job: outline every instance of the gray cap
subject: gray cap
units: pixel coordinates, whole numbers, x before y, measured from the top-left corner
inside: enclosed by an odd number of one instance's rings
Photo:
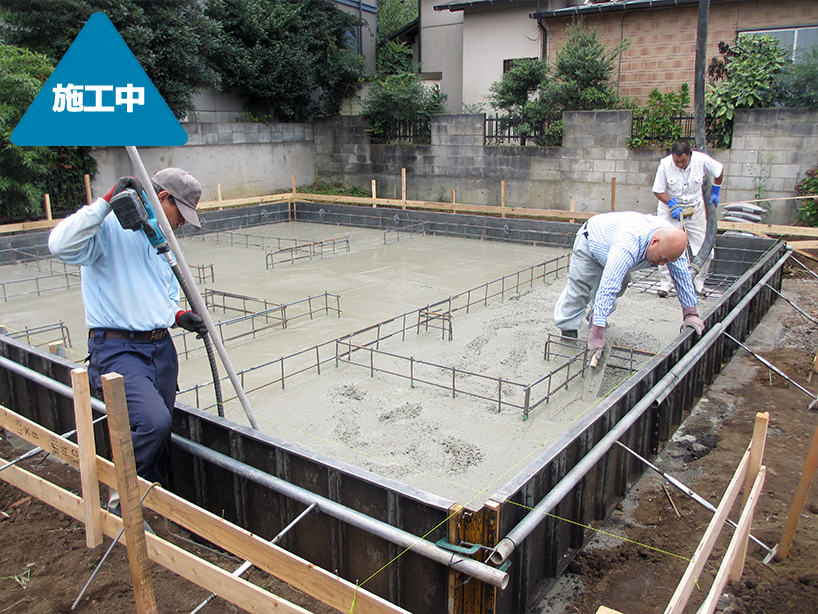
[[[152,181],[160,188],[170,193],[176,203],[179,210],[186,222],[200,229],[201,225],[196,210],[202,191],[200,183],[190,173],[178,168],[170,167],[159,171],[152,177]]]

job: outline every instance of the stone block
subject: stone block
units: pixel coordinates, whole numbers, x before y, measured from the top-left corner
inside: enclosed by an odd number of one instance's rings
[[[616,171],[616,161],[604,160],[598,159],[593,160],[593,170],[596,171],[606,173],[604,172],[613,173]]]

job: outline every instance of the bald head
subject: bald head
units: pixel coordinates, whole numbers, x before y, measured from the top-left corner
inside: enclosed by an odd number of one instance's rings
[[[687,244],[687,235],[683,229],[668,226],[659,228],[654,234],[650,242],[646,251],[646,258],[652,265],[660,265],[677,260],[685,251]]]

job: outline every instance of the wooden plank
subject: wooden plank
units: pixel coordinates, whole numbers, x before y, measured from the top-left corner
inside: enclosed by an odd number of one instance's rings
[[[665,610],[665,614],[679,614],[683,612],[692,591],[706,563],[723,525],[737,497],[746,474],[750,458],[750,451],[749,446],[742,458],[732,479],[725,492],[715,513],[695,551],[682,578]]]
[[[124,387],[123,377],[115,373],[109,373],[102,376],[102,387],[107,413],[112,452],[117,480],[117,489],[120,495],[120,505],[136,604],[137,614],[155,614],[157,610],[151,575],[148,566],[148,556],[140,496],[135,463],[130,425]]]
[[[153,535],[146,536],[148,551],[151,559],[177,574],[231,602],[241,608],[254,614],[266,614],[273,611],[289,614],[309,614],[308,611],[240,578],[236,578],[226,571]],[[0,474],[3,480],[79,521],[83,520],[83,501],[76,495],[16,466],[11,466]],[[102,512],[102,531],[110,538],[116,538],[123,522],[108,512]],[[0,457],[0,464],[5,464],[5,460]]]
[[[597,609],[596,614],[621,614],[620,612],[604,606],[600,606],[598,610]]]
[[[787,557],[793,540],[797,525],[804,507],[808,491],[818,465],[818,427],[817,425],[812,442],[793,501],[786,523],[784,533],[775,552],[782,560]]]
[[[729,579],[739,580],[743,572],[746,555],[746,549],[754,512],[764,484],[766,472],[766,467],[762,466],[758,472],[746,505],[743,510],[734,533],[712,585],[705,600],[698,610],[696,614],[713,614],[723,590]]]
[[[86,544],[89,548],[93,548],[101,544],[103,540],[101,521],[100,495],[96,459],[96,450],[94,434],[89,381],[87,371],[81,368],[71,370],[71,379],[74,399],[75,421],[77,428],[77,439],[83,501]]]
[[[463,580],[462,574],[453,568],[448,568],[448,614],[458,614],[464,612],[463,591],[457,588]],[[461,540],[461,518],[463,510],[465,509],[463,505],[456,503],[448,509],[447,526],[447,541],[451,544],[459,544]]]
[[[750,461],[745,480],[741,505],[742,510],[746,504],[748,498],[753,484],[762,464],[766,443],[766,439],[769,422],[769,413],[764,413],[758,412],[756,416],[753,435],[750,446]]]
[[[272,574],[300,590],[341,611],[348,612],[354,601],[356,614],[376,614],[384,612],[407,614],[405,610],[392,603],[276,546],[272,546],[265,540],[196,506],[161,488],[153,488],[143,502],[146,507],[186,528],[268,573]],[[41,426],[0,405],[0,426],[33,443],[76,468],[79,466],[77,446]],[[116,477],[113,463],[97,456],[99,481],[116,488]],[[147,481],[139,479],[140,495],[151,486]]]

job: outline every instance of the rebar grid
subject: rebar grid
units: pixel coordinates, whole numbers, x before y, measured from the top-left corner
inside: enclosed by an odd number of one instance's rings
[[[210,241],[231,246],[237,246],[247,248],[257,248],[263,250],[274,249],[282,249],[285,247],[295,247],[308,244],[314,242],[311,240],[306,240],[283,237],[273,237],[262,235],[257,235],[229,230],[221,230],[217,229],[209,232],[202,232],[195,235],[189,235],[190,239],[196,238],[202,241]]]
[[[32,328],[26,327],[23,330],[13,331],[4,326],[0,326],[0,333],[7,335],[14,339],[18,339],[25,338],[27,344],[36,347],[45,346],[55,342],[61,342],[64,347],[68,348],[72,347],[69,330],[65,323],[61,321],[54,324],[44,325]],[[60,334],[58,338],[51,340],[42,340],[41,335],[58,330]],[[40,342],[32,343],[32,336]]]
[[[58,290],[69,290],[73,287],[80,285],[80,267],[76,266],[73,270],[67,270],[62,273],[57,273],[10,281],[0,281],[0,287],[2,291],[3,302],[7,302],[11,298],[35,294],[39,296],[47,292]],[[41,287],[41,281],[55,280],[62,279],[65,283],[58,286],[46,287]],[[29,289],[33,283],[34,288],[14,293],[9,293],[9,288],[14,287],[20,284],[28,284]],[[77,281],[72,284],[73,278]]]
[[[198,283],[215,282],[214,266],[212,263],[208,265],[196,265],[188,264],[189,269],[193,272]]]
[[[737,280],[737,276],[733,275],[708,273],[705,279],[704,288],[704,293],[708,300],[718,301],[724,293],[728,291]],[[660,281],[658,270],[652,267],[648,267],[633,272],[631,280],[628,287],[644,292],[656,294],[659,289]],[[675,288],[672,285],[667,296],[676,296]]]
[[[426,222],[419,222],[415,223],[412,223],[405,226],[384,230],[384,244],[386,244],[389,235],[395,235],[395,240],[399,242],[401,234],[409,234],[410,237],[416,234],[426,235]]]
[[[284,304],[272,304],[257,298],[224,292],[209,290],[204,294],[211,300],[207,304],[210,311],[220,308],[226,313],[228,309],[241,312],[244,314],[235,318],[214,323],[219,332],[220,340],[224,343],[249,336],[255,337],[259,333],[277,326],[286,329],[290,323],[306,317],[313,319],[315,314],[335,312],[341,318],[340,296],[327,292]],[[203,351],[201,344],[195,344],[195,347],[188,348],[188,336],[196,334],[189,331],[181,331],[174,335],[175,340],[182,339],[183,349],[177,351],[178,355],[188,359],[192,353]],[[250,329],[225,338],[225,329],[239,324],[250,324]],[[259,311],[251,311],[245,307],[248,302],[261,303],[266,307]],[[228,307],[226,301],[229,298],[241,300],[243,307]],[[336,306],[330,306],[330,297],[335,297]],[[293,315],[292,310],[300,308],[304,311]],[[221,305],[216,305],[215,300],[219,298],[223,300]],[[264,324],[258,327],[257,322],[263,318]]]
[[[399,335],[404,339],[407,331],[420,331],[419,316],[420,311],[431,311],[432,305],[423,307],[358,330],[341,337],[265,363],[237,372],[245,392],[251,392],[280,383],[283,390],[287,378],[313,370],[320,374],[321,366],[335,359],[336,342],[351,343],[354,338],[370,337],[355,344],[365,348],[373,346],[378,350],[380,342]],[[551,276],[558,279],[560,271],[567,270],[570,256],[563,255],[492,281],[434,304],[434,306],[448,305],[448,314],[463,310],[467,313],[471,307],[481,305],[486,306],[489,301],[497,298],[504,299],[507,294],[517,293],[525,286],[533,287],[533,282]],[[195,407],[202,409],[214,408],[216,403],[210,403],[205,407],[201,406],[200,391],[212,387],[212,381],[193,385],[183,390],[177,394],[195,394]],[[189,352],[200,350],[200,348],[188,350],[187,345],[188,333],[183,333],[174,337],[182,337],[185,347],[178,355],[187,357]],[[445,336],[445,329],[429,322],[429,328],[439,328]],[[499,387],[506,381],[499,379]],[[229,401],[236,397],[223,399]],[[326,357],[320,357],[323,351]]]
[[[335,255],[337,245],[345,245],[347,254],[350,250],[349,235],[314,241],[307,243],[303,243],[290,247],[280,249],[274,252],[270,252],[266,253],[266,269],[274,268],[277,261],[279,264],[288,262],[292,264],[297,260],[308,259],[311,261],[316,257],[323,258],[325,253],[328,253],[328,248],[332,247],[332,255]]]
[[[339,339],[336,343],[336,361],[352,365],[363,367],[369,370],[372,377],[378,372],[410,380],[411,388],[420,383],[450,391],[454,399],[458,393],[488,401],[497,407],[498,414],[505,406],[515,409],[524,409],[523,405],[509,401],[508,397],[516,390],[521,395],[527,389],[526,385],[501,378],[480,374],[451,366],[442,365],[378,350],[372,347],[359,346]],[[369,352],[369,363],[354,362],[353,355],[358,352]],[[487,396],[487,393],[477,391],[481,383],[497,390],[496,396]],[[409,372],[400,372],[381,365],[382,363],[391,360],[394,369],[404,364]],[[432,379],[436,374],[446,377],[446,382]],[[375,361],[376,354],[380,363],[376,368]],[[417,369],[427,368],[421,372]]]

